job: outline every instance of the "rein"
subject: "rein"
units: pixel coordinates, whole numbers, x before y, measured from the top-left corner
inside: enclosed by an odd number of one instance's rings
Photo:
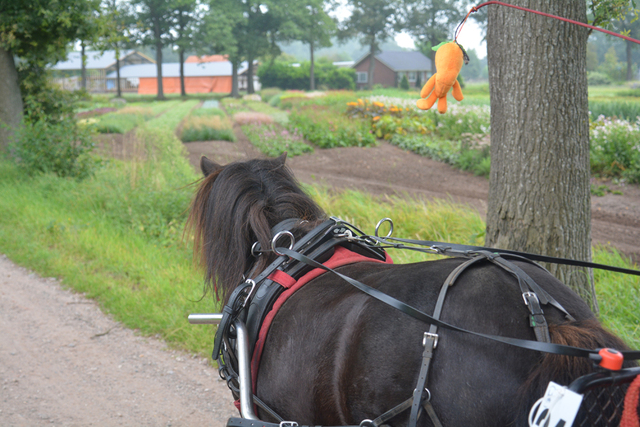
[[[531,260],[603,269],[640,276],[640,271],[560,258],[474,246],[419,240],[392,238],[393,222],[388,218],[381,220],[376,227],[374,236],[367,235],[351,224],[333,217],[319,225],[297,242],[290,230],[300,221],[292,219],[284,221],[272,229],[271,249],[263,249],[256,242],[250,251],[255,258],[265,252],[272,252],[279,256],[264,271],[240,284],[232,294],[223,311],[223,317],[216,334],[213,358],[218,361],[221,377],[226,380],[230,389],[244,401],[242,376],[235,372],[242,372],[241,359],[236,353],[255,352],[256,329],[260,330],[267,314],[273,318],[272,307],[280,295],[308,272],[322,271],[334,274],[362,292],[386,304],[419,321],[430,325],[429,332],[425,332],[423,360],[417,384],[413,396],[373,420],[363,420],[360,427],[377,427],[410,408],[409,426],[416,426],[420,410],[424,409],[436,426],[442,426],[430,402],[430,393],[426,386],[430,364],[438,341],[437,327],[472,335],[520,348],[551,354],[588,358],[608,369],[619,370],[623,360],[640,360],[640,351],[619,351],[608,349],[588,349],[551,343],[547,323],[540,305],[551,304],[565,315],[568,320],[575,320],[560,304],[525,272],[510,260],[527,261],[545,270]],[[482,261],[492,262],[516,278],[524,301],[530,312],[530,323],[538,341],[498,336],[471,331],[439,320],[447,290],[467,267]],[[384,248],[410,249],[422,252],[467,259],[449,274],[441,289],[434,311],[431,315],[344,274],[325,264],[338,246],[344,246],[370,259],[379,261],[387,258]],[[256,404],[281,423],[275,424],[243,418],[231,418],[227,426],[235,427],[254,426],[274,427],[297,426],[297,423],[286,422],[258,398],[248,391]],[[250,340],[240,352],[233,332],[237,322],[248,324]],[[377,233],[384,222],[390,222],[390,232],[382,238]],[[279,247],[278,242],[285,235],[289,240],[289,247]],[[248,376],[257,378],[257,364],[253,363]],[[611,364],[612,356],[615,352],[615,362]],[[251,408],[250,400],[246,407]]]

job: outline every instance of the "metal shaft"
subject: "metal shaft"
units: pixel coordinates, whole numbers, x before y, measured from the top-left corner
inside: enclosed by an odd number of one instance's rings
[[[219,313],[210,313],[208,314],[189,314],[188,319],[189,323],[194,324],[218,324],[222,321],[223,314]]]
[[[239,377],[240,397],[240,411],[243,418],[254,420],[259,420],[253,411],[252,389],[250,365],[249,344],[248,334],[244,323],[237,319],[234,323],[237,335],[238,372]]]

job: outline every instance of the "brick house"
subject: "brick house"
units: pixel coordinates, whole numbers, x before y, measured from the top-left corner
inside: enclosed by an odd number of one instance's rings
[[[421,85],[425,83],[432,70],[432,64],[430,59],[425,56],[420,52],[414,51],[386,51],[375,55],[374,79],[373,84],[379,84],[385,87],[398,87],[404,75],[406,75],[409,82],[410,87],[415,87],[418,79]],[[370,56],[371,55],[367,54],[362,58],[354,63],[353,67],[356,71],[356,83],[357,89],[362,89],[368,87],[368,75]]]

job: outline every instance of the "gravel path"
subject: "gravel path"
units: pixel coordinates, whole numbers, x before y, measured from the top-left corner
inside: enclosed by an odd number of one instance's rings
[[[41,278],[0,255],[0,426],[225,426],[227,418],[237,414],[229,391],[208,360],[170,349],[159,339],[140,337],[102,313],[96,303],[68,290],[64,290],[56,280]]]

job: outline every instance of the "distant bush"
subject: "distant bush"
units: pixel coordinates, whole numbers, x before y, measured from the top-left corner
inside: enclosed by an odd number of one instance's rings
[[[400,88],[404,90],[409,90],[409,83],[406,74],[403,74],[403,76],[400,83]]]
[[[40,173],[53,173],[61,177],[71,177],[82,179],[92,175],[98,164],[89,154],[94,147],[93,139],[88,129],[78,126],[73,120],[68,120],[52,123],[45,120],[38,120],[34,122],[24,123],[15,133],[9,147],[9,151],[19,167],[30,176]]]
[[[258,148],[265,155],[271,157],[276,157],[286,152],[290,156],[294,156],[314,151],[312,147],[305,143],[303,136],[297,129],[290,131],[277,125],[268,125],[253,124],[242,126],[242,129],[252,144]]]
[[[222,140],[235,142],[235,136],[230,122],[228,118],[217,115],[203,116],[205,115],[195,116],[192,115],[186,119],[181,132],[180,139],[184,142],[201,141]]]
[[[593,121],[597,120],[599,116],[610,117],[614,117],[627,120],[633,122],[640,116],[640,102],[627,101],[590,101],[589,106],[590,116]]]
[[[289,118],[289,125],[290,129],[297,129],[302,132],[306,140],[322,148],[346,147],[351,146],[372,146],[377,144],[375,136],[371,133],[369,124],[363,121],[357,120],[341,115],[337,115],[332,111],[321,106],[311,106],[309,108],[292,112]]]
[[[264,65],[259,68],[257,73],[262,84],[269,87],[275,87],[283,89],[306,90],[310,90],[310,62],[304,62],[299,66],[294,66],[291,64],[280,61],[276,61],[273,63]],[[314,71],[315,86],[318,87],[322,86],[328,89],[346,89],[353,90],[355,87],[355,70],[348,68],[339,68],[329,63],[320,62],[315,64]]]
[[[268,103],[275,96],[281,93],[282,93],[282,89],[281,89],[277,87],[268,87],[263,89],[259,92],[262,98],[262,101]]]
[[[609,85],[613,83],[610,77],[606,74],[598,72],[587,72],[588,85],[592,86]]]

